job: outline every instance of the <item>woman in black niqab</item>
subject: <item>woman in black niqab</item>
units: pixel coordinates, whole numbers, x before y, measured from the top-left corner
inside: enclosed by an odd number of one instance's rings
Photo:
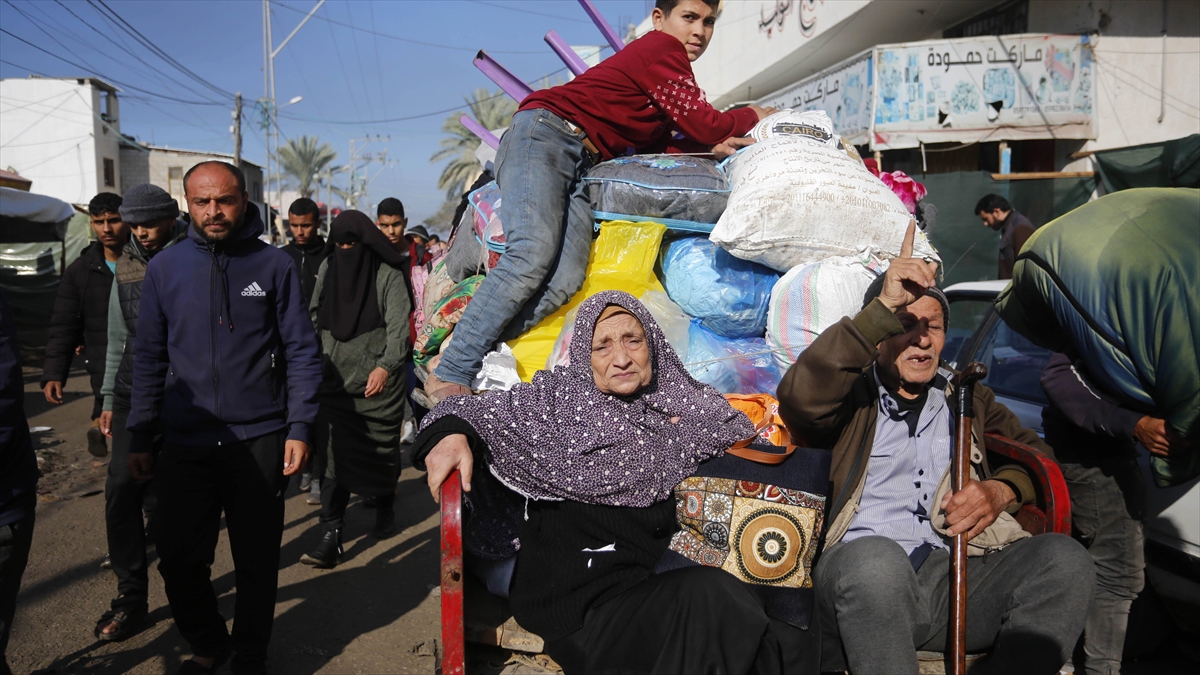
[[[329,330],[335,339],[345,342],[384,325],[379,309],[376,281],[380,265],[386,264],[401,271],[404,261],[391,243],[366,214],[355,209],[341,213],[332,223],[328,245],[331,249],[323,294],[327,300],[320,304],[317,328]]]
[[[375,498],[377,507],[374,536],[382,538],[394,535],[394,493],[399,472],[400,430],[405,414],[404,366],[409,356],[409,319],[411,308],[401,256],[368,216],[356,210],[340,214],[331,225],[330,254],[318,275],[311,309],[321,345],[324,371],[319,394],[320,409],[311,430],[315,477],[320,479],[322,539],[301,561],[319,567],[334,567],[339,561],[345,510],[352,493]]]

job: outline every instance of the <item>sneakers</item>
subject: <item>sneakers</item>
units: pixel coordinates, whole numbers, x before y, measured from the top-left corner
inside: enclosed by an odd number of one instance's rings
[[[415,424],[413,419],[409,418],[403,422],[400,443],[402,445],[409,445],[413,443],[416,437],[415,430]]]
[[[298,489],[302,492],[309,490],[313,483],[313,477],[312,473],[306,471],[301,474],[298,483]]]
[[[303,555],[300,560],[301,563],[320,569],[329,569],[334,567],[340,562],[340,558],[343,553],[341,528],[327,528],[316,548],[312,551]]]
[[[310,506],[321,506],[321,480],[313,480],[311,486],[309,494],[306,499],[306,504]]]
[[[386,539],[396,535],[397,531],[395,524],[395,515],[394,506],[387,508],[377,508],[375,526],[372,532],[372,536],[378,539]]]
[[[88,452],[93,456],[97,458],[105,458],[108,454],[107,439],[99,427],[99,420],[93,420],[92,425],[87,432],[87,439],[88,443],[87,448]]]
[[[105,557],[100,564],[100,569],[108,570],[112,570],[112,565],[111,558],[110,554],[106,553]]]

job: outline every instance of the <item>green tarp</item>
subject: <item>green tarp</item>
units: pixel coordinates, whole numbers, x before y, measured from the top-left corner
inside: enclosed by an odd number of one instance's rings
[[[1086,203],[1095,188],[1095,178],[1067,178],[1024,180],[993,180],[990,173],[980,171],[919,175],[912,177],[926,186],[928,193],[925,201],[937,207],[937,219],[929,233],[929,238],[938,249],[945,264],[943,287],[959,282],[997,279],[999,235],[984,226],[973,210],[979,199],[989,193],[998,194],[1008,199],[1015,209],[1027,216],[1038,227]]]
[[[1169,187],[1200,188],[1200,134],[1194,134],[1186,137],[1164,142],[1098,152],[1092,155],[1105,189],[1109,193],[1132,188]]]

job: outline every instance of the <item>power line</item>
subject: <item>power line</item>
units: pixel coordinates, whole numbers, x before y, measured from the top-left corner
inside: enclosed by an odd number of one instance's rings
[[[190,94],[202,97],[207,96],[202,92],[198,92],[182,82],[178,82],[176,78],[166,74],[140,57],[126,44],[119,43],[107,34],[99,30],[89,22],[77,14],[68,6],[60,0],[54,1],[81,23],[119,49],[147,67],[152,74],[156,75],[169,86],[180,86]],[[83,44],[90,46],[96,51],[107,58],[119,64],[129,68],[128,64],[122,64],[113,57],[101,50],[96,48],[86,41],[73,34],[69,34]],[[111,26],[117,27],[110,18],[102,13],[96,14]]]
[[[355,109],[359,109],[359,107],[342,57],[336,36],[333,29],[333,23],[331,19],[327,25],[331,36],[331,41],[343,75],[343,82],[345,83]],[[327,4],[323,9],[327,16],[330,11]],[[274,3],[279,5],[286,7],[280,3]]]
[[[361,52],[359,46],[359,40],[352,40],[353,45],[358,66],[360,73],[358,80],[363,89],[368,108],[372,105],[369,89],[365,83],[366,77],[366,73],[362,63]],[[351,11],[351,4],[347,1],[344,5],[347,16],[351,23],[355,23]]]
[[[221,95],[228,99],[233,99],[234,95],[203,78],[172,57],[143,35],[128,22],[101,0],[87,0],[95,9],[97,4],[105,10],[122,25],[122,29],[128,33],[151,51],[200,84]]]
[[[378,45],[378,37],[372,35],[373,46],[377,69],[376,73],[379,87],[381,106],[381,111],[386,117],[387,111],[387,100],[385,94],[387,90],[384,85],[382,78],[382,68]],[[370,22],[372,26],[376,25],[374,11],[373,12],[374,0],[369,0],[368,3]]]
[[[505,10],[526,14],[554,18],[559,20],[582,23],[592,23],[588,20],[584,19],[567,17],[514,7],[507,6],[500,4],[483,0],[469,0],[474,4],[482,5]]]
[[[442,49],[474,53],[478,51],[478,48],[463,47],[441,44],[406,38],[336,21],[330,18],[314,15],[314,18],[358,31],[403,42]],[[545,54],[544,50],[489,50],[490,53],[499,54]],[[271,4],[276,5],[300,14],[307,14],[307,12],[287,5],[277,0],[272,0]]]
[[[102,73],[95,69],[77,63],[53,53],[14,34],[0,26],[0,32],[52,57],[64,62],[85,73],[95,73],[96,77],[119,86],[168,100],[193,105],[225,106],[225,104],[208,101],[191,101],[162,94],[135,86],[116,79]]]

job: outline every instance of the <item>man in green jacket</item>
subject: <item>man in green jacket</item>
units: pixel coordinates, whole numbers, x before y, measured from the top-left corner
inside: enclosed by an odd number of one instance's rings
[[[989,464],[982,434],[995,433],[1052,452],[981,384],[975,387],[971,480],[964,489],[951,494],[948,480],[954,444],[952,371],[940,361],[950,306],[936,284],[936,266],[911,257],[914,229],[911,225],[901,255],[868,291],[864,308],[854,319],[844,318],[821,334],[788,371],[779,388],[780,410],[793,438],[812,447],[833,447],[830,497],[824,548],[813,577],[825,634],[845,650],[826,644],[822,669],[869,673],[918,673],[917,650],[944,651],[947,645],[950,537],[965,532],[968,538],[967,653],[991,651],[994,672],[1053,673],[1068,659],[1084,622],[1094,582],[1094,568],[1084,548],[1068,537],[1054,533],[1030,538],[1010,514],[1035,498],[1031,477],[1017,464]]]

